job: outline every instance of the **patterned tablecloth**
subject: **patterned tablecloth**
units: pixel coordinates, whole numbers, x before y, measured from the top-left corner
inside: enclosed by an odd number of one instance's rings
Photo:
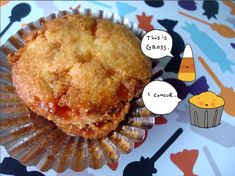
[[[227,2],[217,1],[200,1],[188,0],[147,2],[141,1],[74,1],[24,1],[30,5],[31,9],[30,13],[19,22],[14,22],[9,29],[2,33],[1,41],[1,45],[12,35],[16,33],[23,25],[56,11],[78,8],[89,8],[107,11],[121,15],[136,23],[142,28],[148,31],[154,29],[160,29],[165,30],[173,37],[173,46],[172,53],[175,58],[161,63],[168,75],[175,75],[168,72],[176,72],[181,60],[181,55],[184,49],[185,44],[190,44],[193,50],[196,66],[197,76],[197,80],[192,84],[181,85],[178,94],[182,94],[183,100],[173,113],[166,115],[157,121],[155,126],[150,130],[144,143],[129,154],[121,156],[118,164],[111,166],[106,165],[100,170],[87,169],[80,173],[76,173],[70,170],[60,174],[57,173],[52,170],[40,174],[36,167],[24,167],[9,157],[5,149],[1,146],[0,160],[1,164],[0,169],[0,175],[43,175],[50,176],[59,175],[70,176],[74,175],[87,176],[121,176],[125,167],[131,162],[140,160],[141,156],[145,157],[151,157],[178,128],[182,128],[184,132],[168,150],[154,163],[157,173],[152,175],[166,176],[181,175],[220,176],[231,176],[235,175],[235,118],[224,111],[221,123],[218,127],[207,129],[198,128],[189,124],[189,110],[187,101],[194,93],[203,88],[209,89],[217,94],[221,92],[220,88],[200,63],[197,58],[202,56],[221,81],[225,87],[235,89],[235,38],[227,38],[218,33],[209,26],[182,15],[177,12],[181,11],[201,19],[209,23],[214,23],[223,24],[235,31],[235,1],[225,0]],[[12,8],[16,5],[23,2],[19,1],[1,1],[1,33],[8,24]],[[177,161],[173,158],[175,153],[178,154]],[[134,170],[132,175],[133,176],[139,174]],[[233,98],[231,106],[235,101]]]

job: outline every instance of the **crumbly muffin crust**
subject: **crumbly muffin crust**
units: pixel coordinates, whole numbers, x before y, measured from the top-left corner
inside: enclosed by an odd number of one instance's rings
[[[13,55],[8,55],[12,66],[12,72],[13,82],[16,88],[16,92],[28,107],[39,115],[43,116],[57,124],[62,130],[71,135],[76,135],[91,138],[98,138],[107,135],[110,131],[114,130],[123,119],[129,108],[129,103],[132,98],[140,93],[149,80],[151,72],[151,66],[150,62],[143,54],[140,49],[140,42],[130,31],[123,26],[103,19],[95,19],[91,17],[78,15],[65,15],[63,17],[44,22],[43,27],[40,31],[36,31],[27,37],[25,46]]]

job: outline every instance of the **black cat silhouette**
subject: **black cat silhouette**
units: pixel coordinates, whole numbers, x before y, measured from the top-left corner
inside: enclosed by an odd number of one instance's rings
[[[219,3],[215,0],[212,1],[204,0],[203,5],[203,7],[202,8],[206,11],[202,14],[205,15],[208,17],[209,20],[212,16],[213,17],[216,19],[216,16],[214,15],[218,14],[219,7]]]
[[[171,36],[173,40],[173,44],[171,52],[174,57],[170,61],[166,66],[164,70],[168,72],[171,72],[178,73],[182,57],[181,59],[180,54],[184,51],[185,45],[185,43],[183,39],[178,33],[173,30],[176,25],[179,22],[174,20],[169,19],[165,19],[163,20],[157,20],[159,24],[161,24],[167,31]]]

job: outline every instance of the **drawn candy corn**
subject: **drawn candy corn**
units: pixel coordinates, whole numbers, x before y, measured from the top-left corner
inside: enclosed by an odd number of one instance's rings
[[[194,62],[192,50],[190,45],[188,43],[185,47],[182,60],[181,63],[178,75],[178,79],[184,81],[188,82],[193,81],[196,79],[195,67],[195,63]]]

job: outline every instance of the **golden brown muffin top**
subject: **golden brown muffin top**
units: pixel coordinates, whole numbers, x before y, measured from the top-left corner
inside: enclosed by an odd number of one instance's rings
[[[214,93],[210,91],[206,91],[208,92],[202,92],[201,94],[197,95],[194,96],[189,99],[189,102],[201,108],[216,108],[220,107],[224,105],[224,101],[222,97],[218,96]]]
[[[150,62],[143,54],[140,48],[140,42],[131,32],[122,25],[114,24],[110,21],[101,19],[97,20],[91,17],[78,15],[67,15],[58,19],[54,19],[43,24],[43,29],[39,32],[32,34],[23,48],[19,50],[16,54],[9,57],[12,63],[13,81],[17,92],[23,101],[34,111],[43,116],[55,116],[64,120],[67,118],[74,121],[78,118],[86,118],[90,115],[93,118],[97,118],[101,115],[118,112],[124,106],[125,102],[130,101],[133,97],[139,93],[150,78],[151,66]]]

